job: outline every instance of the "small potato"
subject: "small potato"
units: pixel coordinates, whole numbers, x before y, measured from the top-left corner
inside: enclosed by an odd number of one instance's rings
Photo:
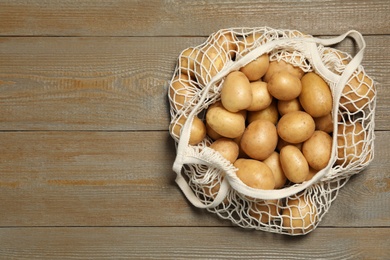
[[[296,146],[300,151],[302,147],[302,144],[304,143],[297,143],[295,144],[287,142],[284,140],[279,136],[278,141],[277,148],[275,149],[280,152],[282,148],[288,145],[292,145]]]
[[[345,86],[342,93],[343,94],[340,99],[340,103],[344,105],[347,109],[347,110],[351,112],[355,112],[362,109],[373,99],[375,94],[375,90],[373,80],[362,72],[359,73],[359,74],[350,79],[348,83]]]
[[[221,31],[216,34],[215,35],[213,41],[214,44],[220,48],[221,48],[229,55],[231,59],[234,58],[238,47],[238,43],[237,45],[238,40],[234,33],[231,31],[226,30],[228,31]]]
[[[265,120],[255,120],[247,126],[245,130],[241,139],[240,145],[243,151],[250,157],[254,159],[263,160],[270,156],[275,149],[278,141],[278,137],[275,125],[269,121]]]
[[[252,203],[249,211],[249,215],[258,220],[259,222],[264,223],[268,223],[278,217],[281,210],[280,205],[281,207],[281,200],[259,200]]]
[[[260,45],[261,44],[260,40],[263,34],[259,33],[253,33],[244,38],[243,40],[239,42],[237,51],[239,52],[241,56],[245,54],[255,47]]]
[[[268,69],[269,65],[269,58],[268,54],[264,54],[252,61],[240,69],[240,71],[244,73],[250,81],[256,81],[261,79],[264,75]]]
[[[222,70],[228,60],[228,58],[226,54],[214,45],[207,44],[199,52],[196,58],[195,67],[195,76],[200,86],[205,86],[218,72]]]
[[[252,92],[252,101],[251,105],[246,109],[249,111],[258,111],[266,108],[271,104],[273,99],[267,88],[267,83],[260,81],[255,81],[250,83],[251,88]]]
[[[327,133],[320,130],[316,130],[310,138],[303,143],[302,148],[302,152],[306,159],[310,167],[318,171],[326,167],[330,159],[332,150],[332,137]]]
[[[216,140],[220,138],[222,138],[222,136],[213,130],[207,122],[207,120],[205,124],[206,128],[206,133],[211,139]]]
[[[293,199],[289,198],[286,203],[286,208],[282,212],[282,225],[289,233],[294,234],[300,234],[305,233],[313,229],[315,224],[317,220],[317,210],[315,205],[310,201],[302,196]]]
[[[274,151],[270,156],[263,161],[272,171],[275,179],[275,189],[282,188],[285,184],[287,180],[287,179],[283,171],[280,161],[280,156],[278,152]]]
[[[333,121],[332,116],[331,114],[327,114],[326,116],[314,118],[316,129],[316,130],[320,130],[325,132],[328,133],[332,133],[333,131]]]
[[[305,180],[306,181],[310,181],[315,175],[318,171],[310,167],[309,168],[309,173]]]
[[[337,145],[337,158],[336,164],[339,165],[349,164],[358,160],[359,160],[363,152],[364,141],[362,142],[365,138],[366,133],[362,126],[359,122],[355,122],[355,124],[353,125],[338,124]]]
[[[275,126],[277,123],[279,118],[279,114],[277,108],[277,103],[274,99],[267,108],[257,111],[248,111],[248,123],[250,123],[256,120],[263,119],[263,120],[267,120],[274,124]]]
[[[302,86],[302,90],[299,96],[299,100],[304,110],[313,117],[321,117],[327,115],[331,113],[333,101],[332,94],[328,85],[320,76],[313,72],[309,72],[304,75],[301,80]]]
[[[211,144],[210,147],[211,148],[218,152],[226,159],[232,163],[234,163],[238,157],[239,153],[239,148],[238,144],[231,139],[227,138],[220,138]]]
[[[239,71],[233,71],[227,75],[225,80],[222,86],[221,93],[221,101],[223,105],[228,111],[233,112],[237,112],[241,110],[244,110],[250,106],[252,102],[252,92],[251,85],[248,79],[245,74]]]
[[[191,145],[195,145],[202,141],[205,138],[206,134],[206,129],[205,125],[202,120],[195,116],[190,130],[190,135],[189,144]],[[180,137],[181,133],[181,130],[187,119],[184,115],[182,116],[181,116],[176,124],[172,123],[170,126],[170,131],[174,133],[176,136]]]
[[[315,123],[313,119],[310,115],[305,112],[301,111],[296,111],[288,113],[282,116],[277,125],[277,130],[280,137],[287,142],[294,144],[300,143],[305,141],[311,137],[315,130]]]
[[[281,100],[280,99],[277,103],[277,107],[280,115],[282,116],[290,112],[297,111],[302,111],[303,109],[297,97],[293,99],[285,101]]]
[[[172,81],[169,91],[169,97],[172,105],[177,111],[182,109],[186,102],[187,102],[192,99],[195,95],[196,91],[194,91],[194,87],[190,85],[190,79],[187,75],[183,74],[179,74],[181,75],[175,77]]]
[[[264,163],[257,160],[249,159],[237,159],[233,165],[238,169],[236,173],[238,178],[245,184],[250,187],[258,189],[262,189],[267,190],[274,189],[275,183],[274,177],[270,168]]]
[[[238,112],[234,113],[227,110],[222,106],[221,102],[217,102],[209,107],[206,113],[206,121],[213,130],[220,135],[224,137],[231,138],[235,138],[243,134],[245,127],[245,117],[242,112]]]
[[[268,90],[272,96],[279,100],[283,100],[285,101],[294,99],[298,97],[301,93],[302,87],[300,79],[296,76],[285,70],[274,73],[268,82]]]
[[[288,180],[294,183],[300,183],[304,182],[307,177],[309,173],[309,166],[304,156],[300,150],[297,147],[290,145],[283,147],[280,153],[280,160],[282,167],[284,173]]]
[[[301,68],[297,67],[294,67],[293,65],[282,60],[280,61],[272,61],[270,62],[269,67],[266,73],[263,78],[263,81],[268,82],[270,82],[269,81],[275,72],[276,73],[282,71],[287,71],[291,73],[293,75],[301,79],[304,74],[304,72]]]
[[[195,79],[195,73],[194,75],[195,65],[195,61],[197,56],[199,52],[199,49],[194,48],[190,47],[192,48],[188,48],[183,51],[180,57],[180,65],[181,73],[184,74],[185,74],[194,79]]]

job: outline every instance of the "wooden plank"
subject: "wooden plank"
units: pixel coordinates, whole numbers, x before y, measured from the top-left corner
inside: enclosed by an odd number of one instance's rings
[[[341,2],[336,0],[324,1],[320,0],[302,1],[261,1],[251,0],[244,3],[237,1],[211,1],[207,2],[199,1],[161,1],[157,0],[149,1],[80,1],[74,0],[58,1],[43,1],[3,0],[0,4],[0,35],[19,35],[82,36],[123,36],[190,35],[203,36],[222,28],[245,26],[251,27],[262,26],[296,29],[312,34],[339,34],[353,27],[365,34],[389,34],[389,16],[390,10],[387,0],[366,1],[358,1],[350,0]]]
[[[129,227],[99,228],[71,228],[0,228],[0,257],[4,259],[133,259],[272,259],[367,259],[375,260],[386,259],[390,253],[388,228],[319,228],[305,237],[289,237],[281,235],[261,232],[250,232],[236,228],[193,228],[179,227],[171,228],[157,227],[153,228],[147,227],[133,228]]]
[[[93,37],[1,37],[0,42],[0,110],[5,112],[0,114],[0,130],[166,130],[169,122],[169,112],[167,94],[168,82],[171,78],[178,55],[186,47],[198,45],[204,41],[204,37]],[[390,90],[387,86],[390,81],[390,76],[387,70],[390,66],[390,55],[387,49],[390,44],[390,36],[368,36],[366,54],[363,64],[368,74],[379,82],[376,125],[376,130],[390,130],[390,116],[386,109],[390,106]],[[353,54],[353,44],[351,40],[347,40],[337,47]]]
[[[220,226],[231,225],[230,221],[223,221],[213,214],[193,207],[182,194],[174,182],[175,175],[172,169],[175,154],[173,142],[166,132],[91,132],[56,131],[52,132],[0,132],[0,192],[1,196],[0,207],[0,227],[15,226]],[[376,157],[368,169],[353,178],[343,189],[325,217],[321,226],[359,227],[364,226],[390,226],[390,209],[387,204],[390,199],[389,160],[390,151],[388,145],[390,131],[380,132],[376,135]]]

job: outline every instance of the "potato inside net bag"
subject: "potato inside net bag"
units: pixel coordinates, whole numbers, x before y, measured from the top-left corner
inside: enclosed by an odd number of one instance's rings
[[[176,157],[173,168],[177,175],[176,182],[189,201],[196,207],[203,208],[241,227],[291,235],[307,234],[316,228],[336,197],[340,188],[344,186],[352,175],[361,172],[374,158],[374,116],[376,101],[375,81],[365,73],[361,63],[365,46],[363,36],[358,31],[350,31],[335,38],[321,39],[293,30],[280,30],[267,27],[223,29],[210,35],[203,44],[182,50],[169,86],[169,96],[171,120],[169,131],[176,144]],[[250,118],[249,105],[243,105],[242,93],[236,92],[238,102],[231,108],[226,108],[230,103],[221,98],[234,74],[245,75],[248,82],[261,82],[267,91],[271,92],[270,85],[278,80],[272,75],[286,73],[301,87],[293,99],[298,100],[301,114],[305,116],[314,127],[303,143],[287,143],[288,149],[278,147],[285,137],[281,138],[283,124],[289,127],[300,123],[285,123],[284,114],[277,107],[292,95],[292,91],[273,91],[267,108],[252,108],[263,112],[273,105],[277,116],[275,122]],[[255,145],[266,130],[257,132],[252,139],[244,132],[258,125],[265,125],[278,135],[277,145],[274,140],[270,148],[275,150],[264,158],[256,155],[268,145],[268,140],[258,145],[253,155],[243,151],[244,145]],[[305,107],[305,100],[316,99],[314,109],[321,107],[321,95],[309,96],[322,84],[328,90],[331,101],[328,114],[319,116]],[[342,42],[347,36],[353,38],[360,49],[354,56],[328,46]],[[323,142],[317,140],[328,140],[328,157],[321,167],[314,166],[317,159],[323,160],[324,156],[319,152]],[[221,126],[211,125],[211,109],[220,110],[217,119],[223,121]],[[295,162],[295,170],[290,169],[290,162]],[[239,127],[234,126],[233,120],[239,122]],[[318,139],[317,135],[322,135],[326,139]],[[304,175],[296,177],[296,171]],[[250,96],[254,100],[254,91]],[[290,116],[296,122],[297,117]]]

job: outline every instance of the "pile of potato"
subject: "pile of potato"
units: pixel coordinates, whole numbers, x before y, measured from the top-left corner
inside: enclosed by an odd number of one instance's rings
[[[327,166],[331,157],[333,137],[333,121],[332,117],[333,99],[331,91],[327,83],[314,72],[307,72],[284,61],[270,61],[269,54],[264,54],[238,70],[229,73],[224,79],[220,94],[220,100],[209,106],[205,114],[205,120],[195,117],[192,125],[189,144],[195,145],[203,140],[207,134],[213,141],[209,147],[218,152],[238,169],[236,173],[238,178],[249,187],[266,190],[282,188],[292,184],[310,180],[316,173]],[[199,50],[189,49],[181,54],[181,73],[172,82],[170,90],[170,98],[175,109],[179,110],[197,94],[193,82],[203,87],[220,71],[228,59],[234,60],[237,53],[244,54],[247,47],[255,41],[257,35],[251,35],[238,44],[228,44],[239,41],[231,34],[226,34]],[[357,159],[362,151],[362,144],[358,142],[364,139],[365,135],[359,122],[355,122],[353,126],[345,124],[337,124],[338,132],[343,134],[337,140],[338,158],[335,164],[349,163]],[[288,200],[282,213],[284,227],[296,227],[301,230],[309,227],[315,218],[315,206],[299,197]],[[362,108],[373,98],[374,93],[368,88],[356,81],[351,80],[343,92],[345,107],[353,113]],[[252,204],[249,214],[265,224],[277,214],[278,200],[274,201],[261,201]],[[184,115],[179,118],[178,123],[172,124],[170,129],[176,136],[180,136],[181,128],[186,119]],[[360,80],[366,82],[368,87],[372,85],[372,80],[362,74]]]

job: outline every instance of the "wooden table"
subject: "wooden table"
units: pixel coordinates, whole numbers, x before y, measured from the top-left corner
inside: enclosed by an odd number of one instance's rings
[[[390,115],[389,67],[390,63],[390,9],[388,0],[362,1],[349,0],[273,1],[107,1],[48,1],[0,0],[0,259],[102,259],[141,258],[174,259],[180,258],[327,259],[389,259],[390,195],[389,161]],[[174,182],[175,175],[172,166],[175,155],[174,144],[168,133],[169,115],[167,89],[178,55],[184,48],[202,43],[209,34],[219,29],[237,26],[265,26],[294,29],[318,36],[339,35],[351,29],[359,30],[365,37],[367,48],[363,64],[368,74],[379,82],[376,118],[375,159],[368,169],[353,178],[342,190],[318,228],[307,236],[292,237],[242,229],[207,212],[194,207],[187,201]],[[348,40],[336,47],[354,53],[353,40]]]

